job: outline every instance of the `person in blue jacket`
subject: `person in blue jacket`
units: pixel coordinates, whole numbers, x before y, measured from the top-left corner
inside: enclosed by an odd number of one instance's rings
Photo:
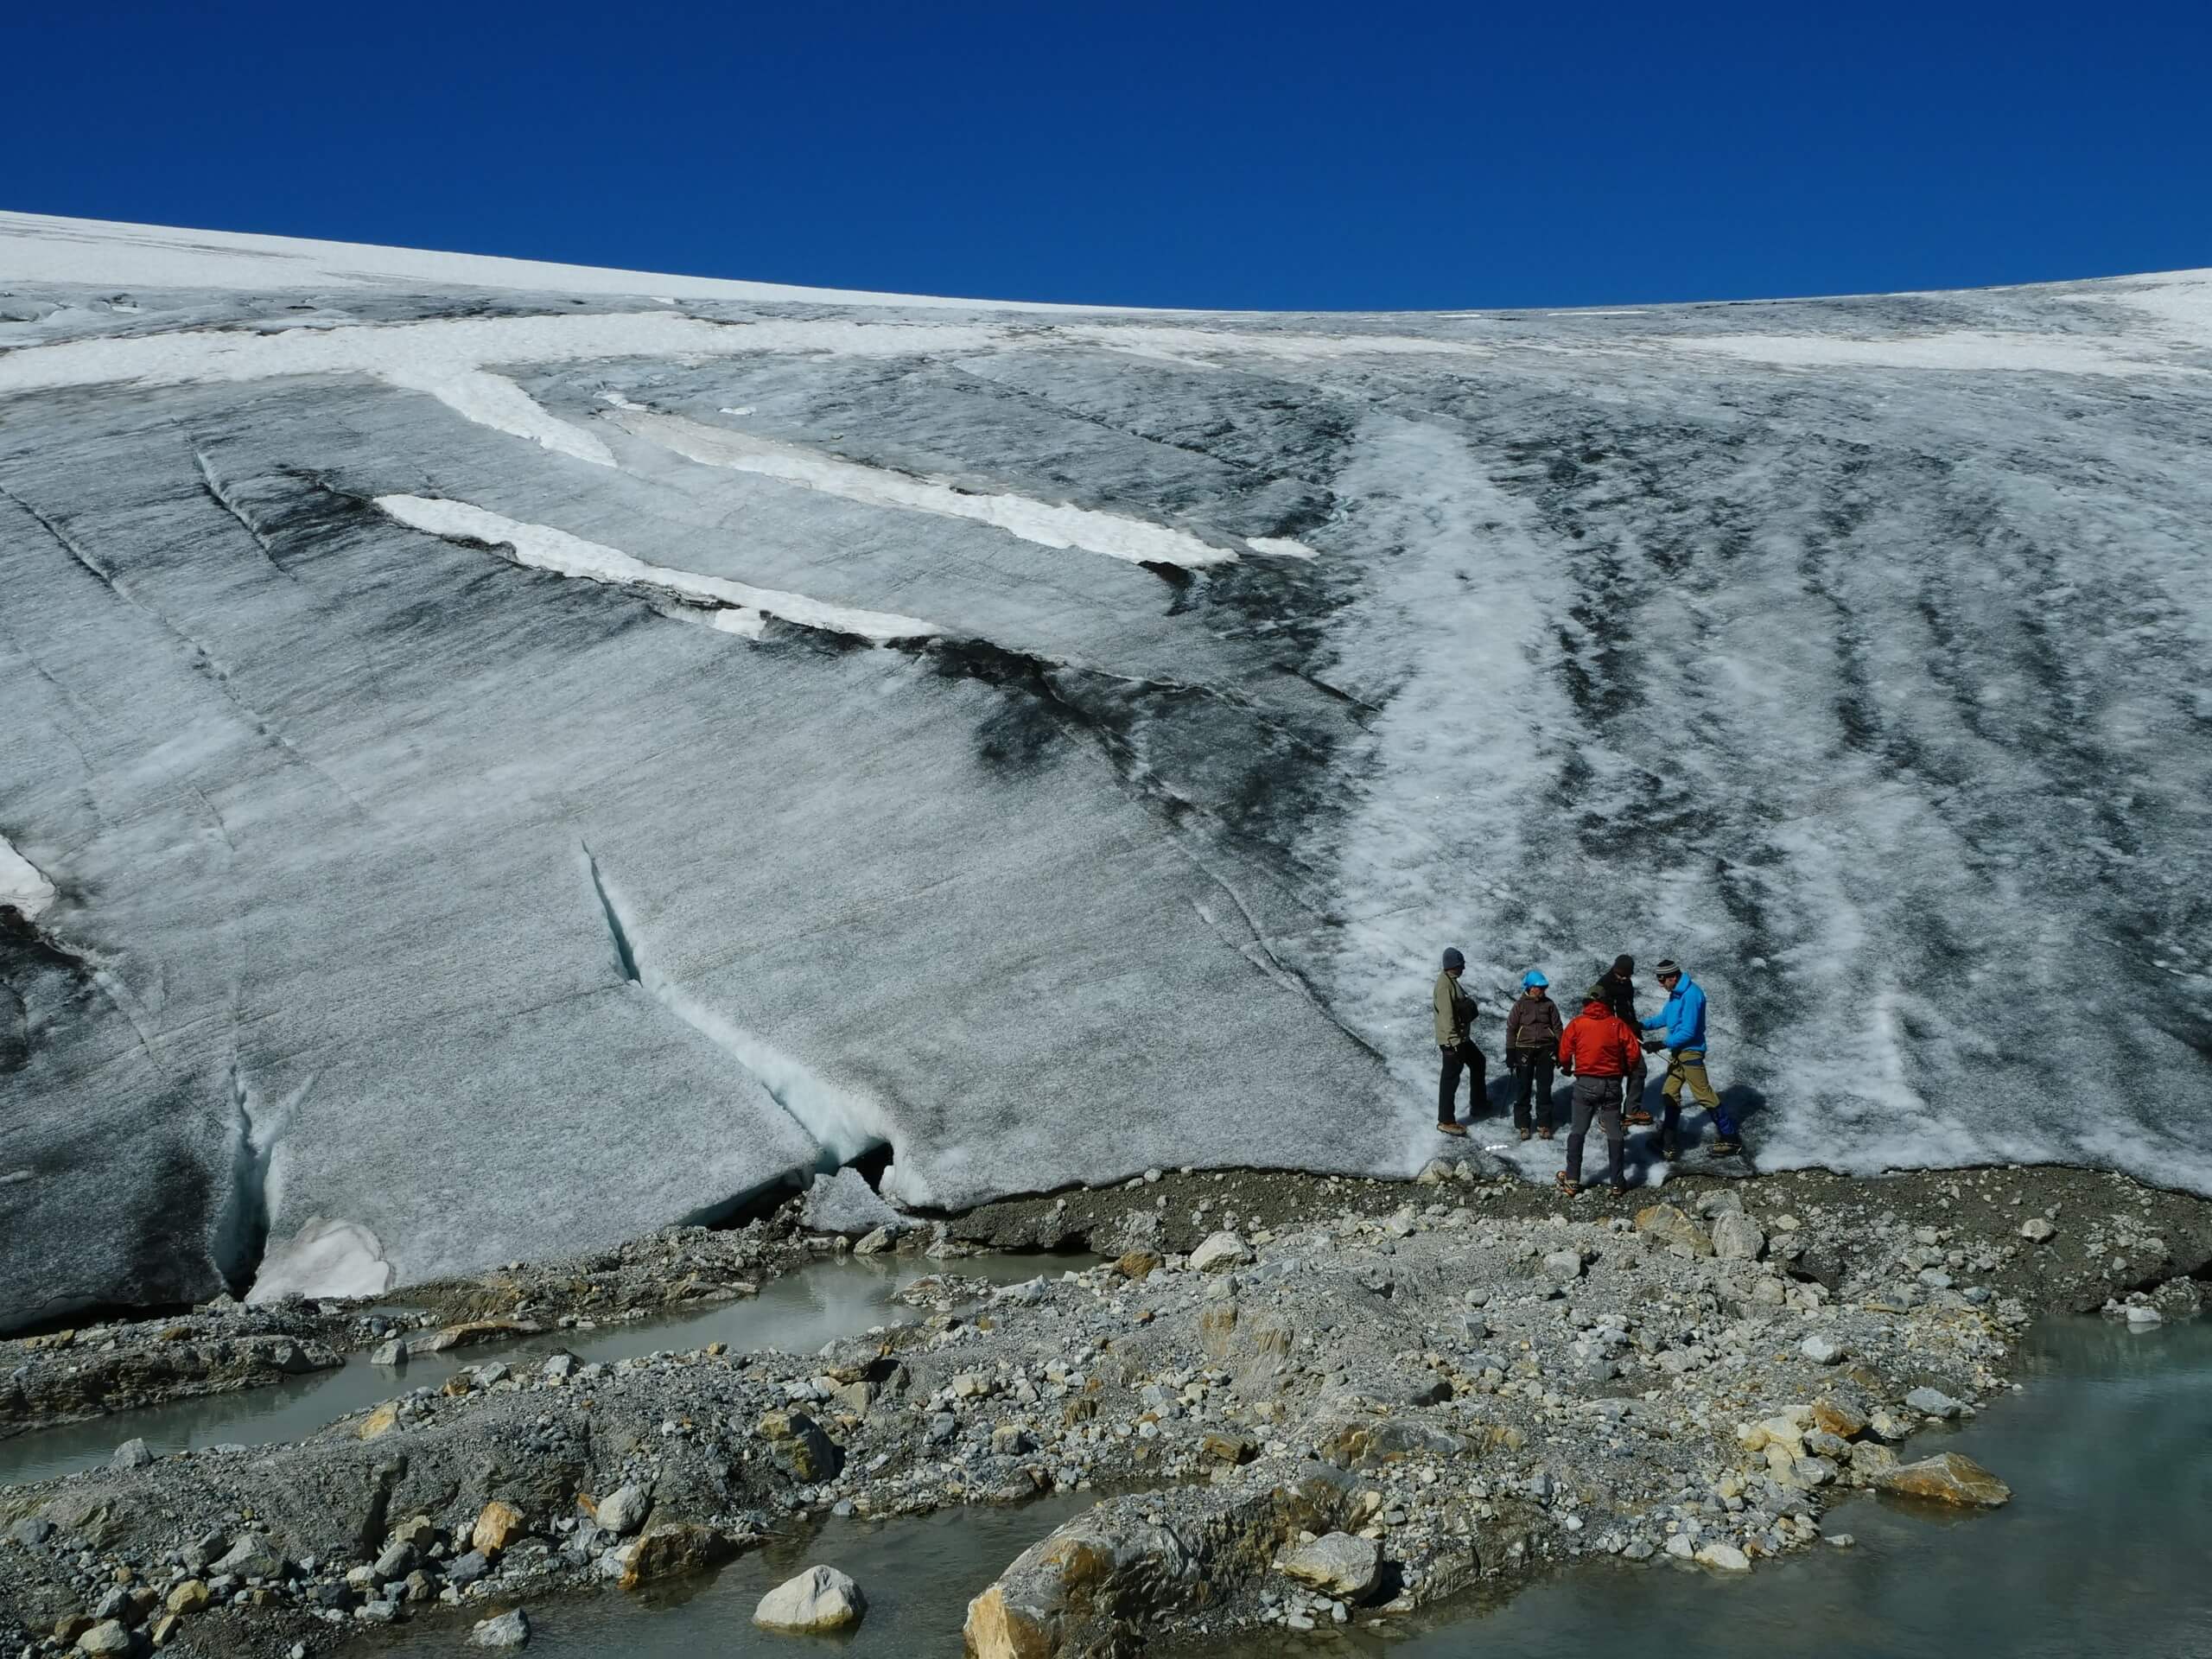
[[[1699,1104],[1710,1112],[1717,1132],[1713,1150],[1724,1155],[1741,1153],[1738,1128],[1711,1084],[1707,1072],[1706,995],[1672,960],[1661,961],[1655,974],[1668,999],[1657,1015],[1641,1023],[1652,1034],[1651,1044],[1669,1051],[1669,1063],[1662,1090],[1664,1105],[1660,1148],[1662,1156],[1671,1160],[1679,1156],[1678,1128],[1681,1092],[1686,1084]]]

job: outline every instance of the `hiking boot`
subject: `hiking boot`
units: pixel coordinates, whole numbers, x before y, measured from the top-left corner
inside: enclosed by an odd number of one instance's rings
[[[1681,1158],[1681,1148],[1678,1141],[1672,1138],[1666,1138],[1660,1142],[1658,1151],[1660,1158],[1670,1162],[1677,1160]]]
[[[1466,1136],[1467,1131],[1465,1128],[1455,1122],[1437,1123],[1437,1129],[1440,1134],[1463,1138]]]
[[[1539,1138],[1548,1142],[1555,1138],[1555,1129],[1550,1127],[1544,1127],[1538,1131]]]
[[[1625,1197],[1630,1191],[1630,1184],[1624,1179],[1611,1183],[1611,1192],[1616,1198]]]
[[[1580,1189],[1580,1183],[1561,1170],[1554,1174],[1555,1185],[1567,1196],[1571,1197],[1578,1195]]]
[[[1740,1137],[1719,1137],[1713,1142],[1712,1151],[1717,1155],[1733,1155],[1741,1154],[1743,1147]]]
[[[1627,1109],[1624,1114],[1624,1121],[1629,1124],[1637,1126],[1650,1125],[1654,1121],[1653,1114],[1641,1107],[1634,1107]]]
[[[1533,1131],[1526,1128],[1522,1128],[1517,1130],[1518,1140],[1524,1142],[1531,1138]]]

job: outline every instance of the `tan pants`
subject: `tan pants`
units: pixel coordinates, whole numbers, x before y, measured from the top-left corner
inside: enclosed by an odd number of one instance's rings
[[[1708,1078],[1702,1052],[1672,1052],[1662,1086],[1662,1095],[1669,1108],[1677,1107],[1685,1083],[1697,1103],[1711,1111],[1719,1108],[1719,1097]]]

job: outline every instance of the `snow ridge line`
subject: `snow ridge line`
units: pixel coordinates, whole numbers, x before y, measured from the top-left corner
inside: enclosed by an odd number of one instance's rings
[[[610,418],[625,431],[697,464],[752,474],[867,505],[908,510],[980,523],[1055,551],[1073,548],[1134,563],[1161,563],[1189,569],[1236,562],[1236,551],[1210,544],[1187,531],[1134,518],[1008,493],[980,493],[966,490],[949,480],[912,474],[858,462],[801,445],[767,439],[619,404]],[[1298,544],[1265,539],[1262,550],[1306,559],[1313,556]]]
[[[826,1173],[873,1149],[893,1144],[891,1127],[878,1103],[837,1087],[792,1057],[697,1001],[667,976],[638,946],[638,931],[587,842],[577,842],[626,981],[637,984],[726,1054],[818,1147],[817,1172]]]
[[[460,500],[390,493],[374,498],[374,505],[400,524],[450,540],[503,550],[513,563],[614,586],[635,588],[711,613],[709,624],[721,631],[759,638],[765,617],[880,643],[937,637],[944,631],[933,624],[899,614],[869,611],[642,561],[614,548],[588,541],[550,526],[519,522]]]

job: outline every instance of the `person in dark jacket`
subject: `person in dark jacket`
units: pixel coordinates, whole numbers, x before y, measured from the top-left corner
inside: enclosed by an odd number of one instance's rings
[[[1516,1128],[1521,1140],[1527,1141],[1534,1131],[1548,1141],[1554,1137],[1552,1093],[1557,1046],[1564,1030],[1559,1006],[1548,997],[1548,978],[1539,970],[1530,969],[1523,977],[1522,995],[1515,1002],[1508,1018],[1505,1042],[1509,1068],[1518,1083],[1514,1110]]]
[[[1434,1029],[1441,1058],[1437,1127],[1440,1134],[1464,1137],[1467,1131],[1455,1120],[1458,1083],[1463,1069],[1470,1077],[1470,1119],[1478,1114],[1486,1088],[1486,1057],[1471,1038],[1471,1028],[1478,1012],[1477,1000],[1459,985],[1465,964],[1462,951],[1452,947],[1443,952],[1443,967],[1433,991]]]
[[[1618,1017],[1595,986],[1580,1014],[1566,1027],[1557,1050],[1560,1071],[1575,1079],[1566,1166],[1554,1179],[1570,1196],[1580,1191],[1581,1160],[1586,1134],[1594,1117],[1607,1140],[1610,1181],[1616,1194],[1627,1191],[1624,1164],[1625,1130],[1620,1116],[1621,1086],[1624,1075],[1641,1063],[1642,1051],[1635,1029]]]
[[[1590,995],[1599,999],[1633,1032],[1642,1028],[1635,1009],[1634,958],[1627,954],[1618,956],[1609,970],[1593,986]],[[1624,1078],[1624,1121],[1631,1125],[1649,1125],[1654,1119],[1643,1103],[1649,1071],[1640,1055]]]

